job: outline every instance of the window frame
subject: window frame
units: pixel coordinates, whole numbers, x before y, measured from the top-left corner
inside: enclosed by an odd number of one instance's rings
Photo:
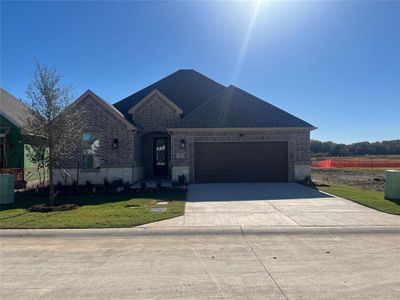
[[[99,136],[95,133],[89,132],[84,132],[82,135],[82,170],[88,171],[93,170],[99,170],[101,167],[101,162],[100,149],[101,145]],[[86,140],[85,136],[89,136]],[[87,162],[91,157],[91,161]]]

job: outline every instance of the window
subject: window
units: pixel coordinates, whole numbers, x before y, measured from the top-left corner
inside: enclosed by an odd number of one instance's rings
[[[97,136],[93,134],[89,133],[84,133],[82,137],[83,153],[83,169],[96,169],[100,168],[100,156],[99,154],[100,142]]]
[[[156,166],[165,166],[166,164],[166,140],[163,138],[158,138],[160,139],[156,139],[155,146],[155,160]]]

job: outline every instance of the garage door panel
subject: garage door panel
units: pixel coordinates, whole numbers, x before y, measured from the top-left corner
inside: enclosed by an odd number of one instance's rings
[[[287,142],[216,142],[214,143],[195,143],[195,181],[199,183],[202,182],[286,182],[288,173],[287,162]]]

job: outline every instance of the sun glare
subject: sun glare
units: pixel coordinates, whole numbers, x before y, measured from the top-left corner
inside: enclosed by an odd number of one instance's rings
[[[240,49],[237,61],[234,70],[232,82],[235,83],[238,79],[239,78],[243,62],[244,59],[247,51],[248,46],[253,30],[254,26],[256,22],[261,5],[263,1],[264,0],[259,0],[255,2],[255,4],[254,9],[250,20]]]

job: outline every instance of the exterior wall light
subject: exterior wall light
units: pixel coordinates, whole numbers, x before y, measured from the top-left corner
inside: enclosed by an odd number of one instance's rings
[[[180,143],[180,147],[183,149],[187,148],[186,147],[186,143],[185,139],[181,139]]]
[[[112,145],[113,149],[118,149],[119,143],[118,139],[114,139]]]

